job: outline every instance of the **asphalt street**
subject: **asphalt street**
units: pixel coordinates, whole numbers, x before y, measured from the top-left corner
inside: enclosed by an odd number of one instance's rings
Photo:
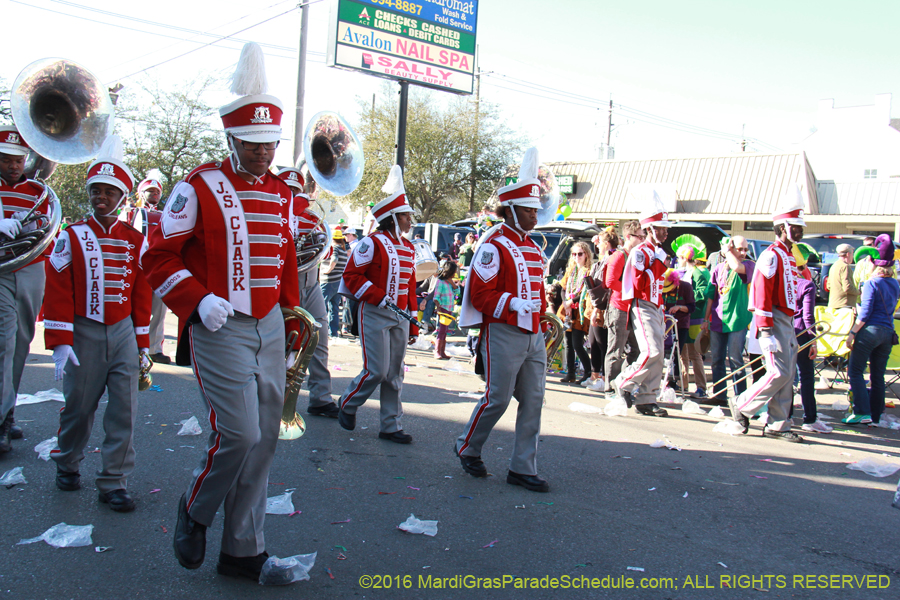
[[[0,472],[22,465],[28,483],[0,490],[0,597],[21,599],[416,598],[664,599],[823,598],[895,599],[900,597],[899,510],[890,506],[900,473],[880,479],[846,467],[866,458],[900,463],[900,431],[840,427],[831,435],[807,435],[802,446],[764,438],[756,422],[749,435],[734,437],[712,431],[718,419],[669,406],[670,418],[584,414],[568,409],[572,401],[603,407],[603,395],[558,383],[559,375],[549,375],[539,454],[540,473],[551,482],[550,494],[538,494],[505,483],[513,439],[515,401],[489,440],[482,456],[493,476],[479,481],[464,473],[451,450],[476,401],[459,395],[483,389],[465,361],[435,361],[429,352],[409,350],[403,394],[405,430],[416,438],[408,447],[378,439],[378,395],[360,409],[356,432],[344,432],[335,420],[307,416],[308,432],[299,440],[279,443],[269,481],[270,497],[293,489],[294,516],[269,515],[266,520],[267,551],[280,557],[318,552],[309,580],[284,587],[268,587],[215,574],[222,519],[208,530],[207,562],[195,572],[180,568],[171,551],[177,502],[200,458],[210,426],[190,369],[158,365],[152,374],[161,391],[141,392],[135,438],[137,465],[128,487],[139,506],[132,514],[116,514],[98,502],[91,475],[99,467],[99,453],[89,452],[81,467],[83,490],[60,492],[54,485],[55,463],[41,461],[32,448],[57,433],[59,401],[20,406],[15,414],[27,433],[0,461]],[[55,549],[43,543],[16,545],[61,522],[94,526],[91,547]],[[20,391],[27,394],[58,387],[40,327]],[[332,389],[337,397],[361,368],[358,344],[339,339],[331,348]],[[410,516],[439,522],[435,537],[404,533],[396,527]],[[205,435],[177,436],[181,421],[197,415]],[[840,391],[818,395],[823,415],[841,418],[829,405],[846,394]],[[95,450],[102,441],[102,403],[88,450]],[[166,352],[174,357],[175,318],[168,315]],[[659,439],[681,450],[650,447]],[[305,391],[298,405],[305,412]]]

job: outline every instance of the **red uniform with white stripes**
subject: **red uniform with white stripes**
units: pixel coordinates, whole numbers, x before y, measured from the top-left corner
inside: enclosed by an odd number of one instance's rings
[[[142,271],[142,259],[147,247],[145,237],[125,222],[117,221],[107,230],[93,217],[70,226],[60,233],[46,267],[46,292],[44,310],[45,344],[49,350],[59,345],[73,345],[74,317],[79,316],[107,325],[114,325],[131,315],[133,321],[138,348],[149,348],[149,329],[151,302],[151,290]]]
[[[296,257],[290,225],[292,193],[289,187],[275,175],[267,172],[260,183],[252,184],[236,175],[229,158],[220,163],[208,163],[197,168],[174,188],[166,204],[159,226],[150,231],[150,247],[145,258],[148,281],[179,318],[182,331],[202,299],[210,293],[229,301],[236,312],[262,320],[276,304],[294,308],[299,302]],[[299,327],[293,319],[287,327]]]
[[[532,333],[539,332],[539,318],[547,309],[543,280],[544,259],[539,247],[528,237],[505,224],[485,240],[479,254],[479,260],[471,266],[475,276],[470,276],[466,284],[472,287],[467,293],[473,307],[483,315],[483,324],[506,323]],[[522,298],[527,292],[531,299],[540,299],[541,309],[533,312],[531,328],[522,328],[518,321],[518,313],[509,310],[509,301],[515,297]]]
[[[794,316],[796,308],[796,298],[797,282],[795,281],[796,261],[792,253],[781,241],[779,239],[761,254],[756,266],[751,287],[750,310],[754,312],[757,328],[774,327],[773,311],[778,310],[790,317]]]
[[[661,293],[664,280],[664,274],[666,270],[665,255],[659,248],[649,241],[645,241],[634,248],[629,256],[623,276],[623,298],[627,294],[625,290],[627,281],[631,280],[632,293],[631,297],[637,300],[645,300],[654,304],[659,307],[663,307],[664,299]]]
[[[15,213],[28,211],[32,209],[43,191],[42,187],[37,183],[31,180],[26,180],[16,184],[8,184],[0,177],[0,218],[12,218]],[[49,214],[49,200],[43,203],[34,213],[44,215]],[[43,262],[49,254],[49,247],[47,252],[35,258],[29,265]]]
[[[415,258],[414,245],[403,237],[398,242],[392,233],[377,231],[357,244],[343,273],[343,286],[358,300],[378,305],[386,295],[401,309],[409,309],[410,313],[415,313],[417,309],[415,290],[416,286],[414,262]],[[418,335],[418,329],[411,324],[410,335]]]
[[[304,197],[296,194],[293,198],[291,209],[291,228],[295,240],[299,240],[313,231],[321,220],[319,216],[310,209],[310,201]],[[329,260],[334,250],[329,246],[328,250],[322,258],[322,260]]]

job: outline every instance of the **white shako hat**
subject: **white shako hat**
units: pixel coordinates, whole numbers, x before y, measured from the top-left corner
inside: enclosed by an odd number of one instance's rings
[[[639,220],[641,228],[654,227],[663,227],[667,228],[672,227],[673,223],[668,220],[668,213],[656,190],[653,190],[652,196],[646,198],[644,202],[644,210],[640,213]]]
[[[87,172],[86,187],[89,191],[91,186],[95,183],[105,183],[117,187],[126,196],[130,193],[135,183],[135,179],[131,171],[124,163],[124,156],[122,140],[118,135],[110,135],[104,142],[98,156],[90,165]]]
[[[501,206],[519,206],[529,208],[541,208],[540,182],[537,177],[539,164],[537,148],[533,147],[527,150],[521,164],[517,182],[503,187],[498,190],[498,195]]]
[[[149,170],[145,178],[138,186],[138,193],[141,193],[148,189],[155,188],[161,192],[162,190],[161,180],[162,176],[161,172],[158,169],[154,168]]]
[[[241,97],[218,110],[226,132],[241,140],[252,143],[267,143],[280,141],[282,131],[281,124],[283,112],[282,104],[276,97],[265,94],[268,88],[263,51],[257,43],[249,42],[243,48],[232,81],[231,91]]]
[[[30,152],[30,148],[20,134],[15,126],[8,125],[6,126],[0,126],[0,153],[18,156],[25,156]]]
[[[382,190],[388,197],[379,202],[372,207],[371,214],[377,223],[389,216],[402,213],[414,212],[413,208],[408,204],[403,181],[402,168],[398,165],[394,165],[391,169]]]
[[[805,204],[798,184],[792,183],[781,198],[772,216],[773,224],[798,225],[806,228],[804,217],[804,210]]]

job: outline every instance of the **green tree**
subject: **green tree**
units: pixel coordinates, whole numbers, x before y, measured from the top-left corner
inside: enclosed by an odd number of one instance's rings
[[[474,102],[462,97],[451,97],[444,108],[435,99],[447,100],[441,93],[413,87],[409,94],[404,182],[409,202],[422,222],[449,222],[464,217],[469,209],[469,199],[474,152],[476,196],[482,203],[488,200],[508,165],[519,160],[524,140],[503,122],[496,107],[482,100],[476,120]],[[357,132],[362,139],[366,157],[365,173],[359,188],[347,198],[354,207],[361,207],[370,201],[378,202],[385,196],[381,190],[394,159],[398,95],[393,92],[393,86],[387,85],[381,99],[373,105],[361,101]]]

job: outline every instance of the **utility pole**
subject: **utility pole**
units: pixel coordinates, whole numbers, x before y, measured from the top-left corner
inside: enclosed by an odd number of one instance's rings
[[[473,138],[473,145],[471,154],[470,175],[470,190],[468,208],[468,212],[470,215],[474,213],[474,208],[477,182],[476,173],[478,157],[480,130],[480,80],[481,74],[480,67],[477,66],[477,45],[476,48],[476,64],[475,85],[475,126]]]
[[[610,94],[609,108],[608,115],[608,124],[607,139],[606,154],[605,159],[609,161],[610,155],[611,133],[612,127],[613,101]]]
[[[741,152],[746,152],[747,141],[745,135],[745,124],[743,124],[742,127],[742,135],[741,148]]]
[[[401,79],[400,83],[398,113],[395,147],[395,163],[405,170],[405,142],[407,125],[408,99],[409,82]]]
[[[303,142],[304,116],[305,78],[306,67],[308,20],[308,15],[309,7],[306,3],[300,5],[301,15],[301,26],[299,52],[296,106],[294,129],[294,140],[293,155],[294,165],[297,166],[298,159],[302,153]]]

